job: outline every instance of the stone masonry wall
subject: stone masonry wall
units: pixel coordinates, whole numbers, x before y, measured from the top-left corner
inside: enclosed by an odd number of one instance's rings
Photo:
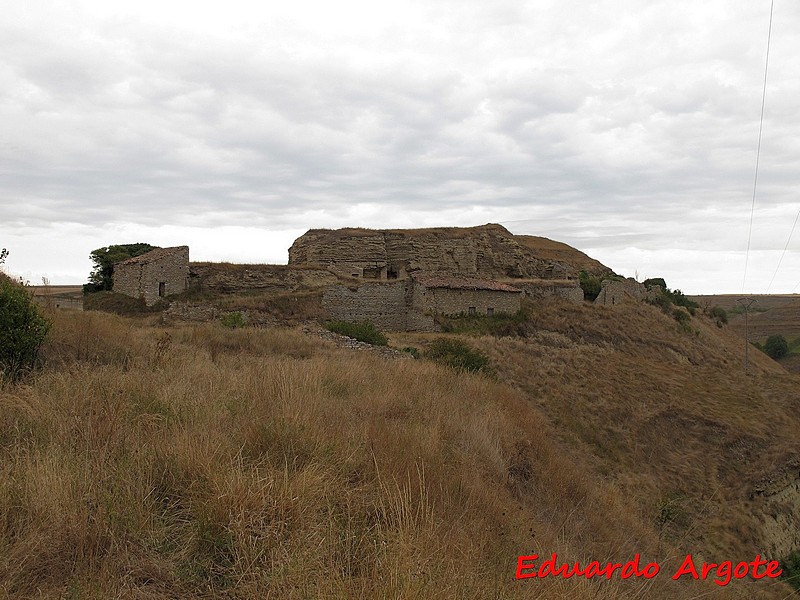
[[[167,296],[180,293],[186,290],[188,286],[189,270],[189,249],[187,245],[173,248],[160,248],[139,256],[116,264],[114,268],[114,278],[113,291],[137,298],[143,298],[147,306],[153,306],[162,296]]]
[[[379,329],[390,331],[405,331],[408,327],[407,315],[408,311],[406,298],[409,284],[406,280],[388,283],[368,283],[353,289],[340,285],[334,286],[324,292],[322,303],[323,307],[330,315],[334,319],[354,322],[369,321]]]
[[[426,288],[422,286],[414,286],[420,289],[414,294],[415,308],[424,312],[429,312],[447,315],[452,314],[468,313],[471,307],[479,314],[486,315],[489,309],[493,309],[495,315],[501,313],[512,314],[520,310],[522,293],[490,290],[476,290],[441,288]]]

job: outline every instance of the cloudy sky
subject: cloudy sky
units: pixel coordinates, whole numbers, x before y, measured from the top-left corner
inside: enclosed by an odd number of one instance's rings
[[[659,277],[687,292],[788,293],[800,289],[800,230],[788,238],[800,206],[800,2],[775,1],[759,173],[746,282],[745,270],[771,1],[621,0],[578,1],[471,0],[292,2],[59,1],[11,0],[0,21],[0,246],[11,250],[5,269],[38,283],[44,274],[53,283],[84,282],[90,269],[89,251],[105,245],[143,241],[162,246],[190,244],[192,259],[283,263],[292,240],[310,227],[378,227],[467,226],[499,221],[514,233],[541,235],[572,244],[626,276]]]

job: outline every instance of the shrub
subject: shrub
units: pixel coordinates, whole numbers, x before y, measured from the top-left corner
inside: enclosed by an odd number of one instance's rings
[[[233,329],[240,328],[245,326],[245,322],[243,314],[239,311],[235,311],[224,314],[220,317],[220,321],[223,326]]]
[[[727,313],[724,308],[719,306],[715,306],[710,308],[707,312],[708,315],[716,320],[718,327],[728,323],[728,318]]]
[[[39,349],[50,327],[50,323],[41,313],[28,291],[20,284],[14,282],[4,275],[0,274],[0,374],[7,379],[16,380],[34,367],[37,361]]]
[[[643,281],[643,285],[648,289],[650,289],[654,286],[660,286],[662,290],[668,290],[665,280],[662,278],[650,278]]]
[[[330,321],[324,326],[329,330],[335,333],[342,335],[373,345],[384,346],[388,345],[388,340],[385,335],[381,332],[371,323],[366,321],[356,323],[344,321]]]
[[[487,370],[489,359],[483,352],[473,349],[462,341],[449,339],[437,339],[430,346],[426,352],[426,357],[439,363],[449,366],[458,370],[474,372]]]
[[[415,359],[419,359],[420,355],[418,348],[414,347],[404,347],[401,351],[409,354]]]
[[[764,352],[772,358],[776,360],[788,355],[788,341],[781,335],[773,335],[768,337],[764,346]]]
[[[684,295],[680,289],[677,289],[671,292],[668,288],[664,290],[672,302],[676,305],[685,307],[693,314],[694,309],[699,308],[699,304]]]
[[[601,279],[595,276],[589,274],[585,271],[581,271],[579,274],[579,283],[584,293],[585,300],[594,301],[601,291]]]
[[[789,555],[789,557],[781,561],[780,562],[783,573],[782,578],[786,581],[796,590],[800,593],[800,553],[796,552]]]
[[[688,321],[691,317],[689,313],[679,308],[675,308],[672,312],[673,318],[680,323],[684,323]]]

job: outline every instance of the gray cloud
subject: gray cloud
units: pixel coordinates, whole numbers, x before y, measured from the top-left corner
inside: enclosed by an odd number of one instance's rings
[[[160,19],[146,12],[123,16],[85,2],[81,13],[39,12],[35,5],[0,26],[0,228],[44,228],[63,221],[101,228],[110,223],[198,227],[253,226],[290,229],[326,225],[383,206],[382,226],[404,225],[402,214],[424,215],[429,224],[475,224],[458,220],[476,216],[513,222],[532,233],[557,233],[588,248],[740,249],[744,246],[755,160],[767,18],[762,6],[652,2],[644,8],[610,0],[600,3],[542,3],[534,7],[515,2],[408,4],[409,17],[398,11],[383,21],[375,8],[363,9],[375,21],[341,31],[291,13],[221,14],[219,25]],[[768,250],[783,249],[774,236],[779,224],[761,220],[795,211],[800,124],[793,102],[799,92],[797,40],[790,33],[800,27],[800,8],[777,7],[762,151],[756,240]],[[357,7],[342,9],[356,20]]]

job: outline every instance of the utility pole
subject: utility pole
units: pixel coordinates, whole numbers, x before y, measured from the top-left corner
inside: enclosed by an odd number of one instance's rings
[[[744,370],[747,374],[748,364],[748,351],[749,347],[748,332],[749,332],[748,325],[748,316],[749,310],[753,303],[759,302],[756,298],[745,297],[737,300],[737,302],[741,303],[744,308],[745,314],[744,350]]]

